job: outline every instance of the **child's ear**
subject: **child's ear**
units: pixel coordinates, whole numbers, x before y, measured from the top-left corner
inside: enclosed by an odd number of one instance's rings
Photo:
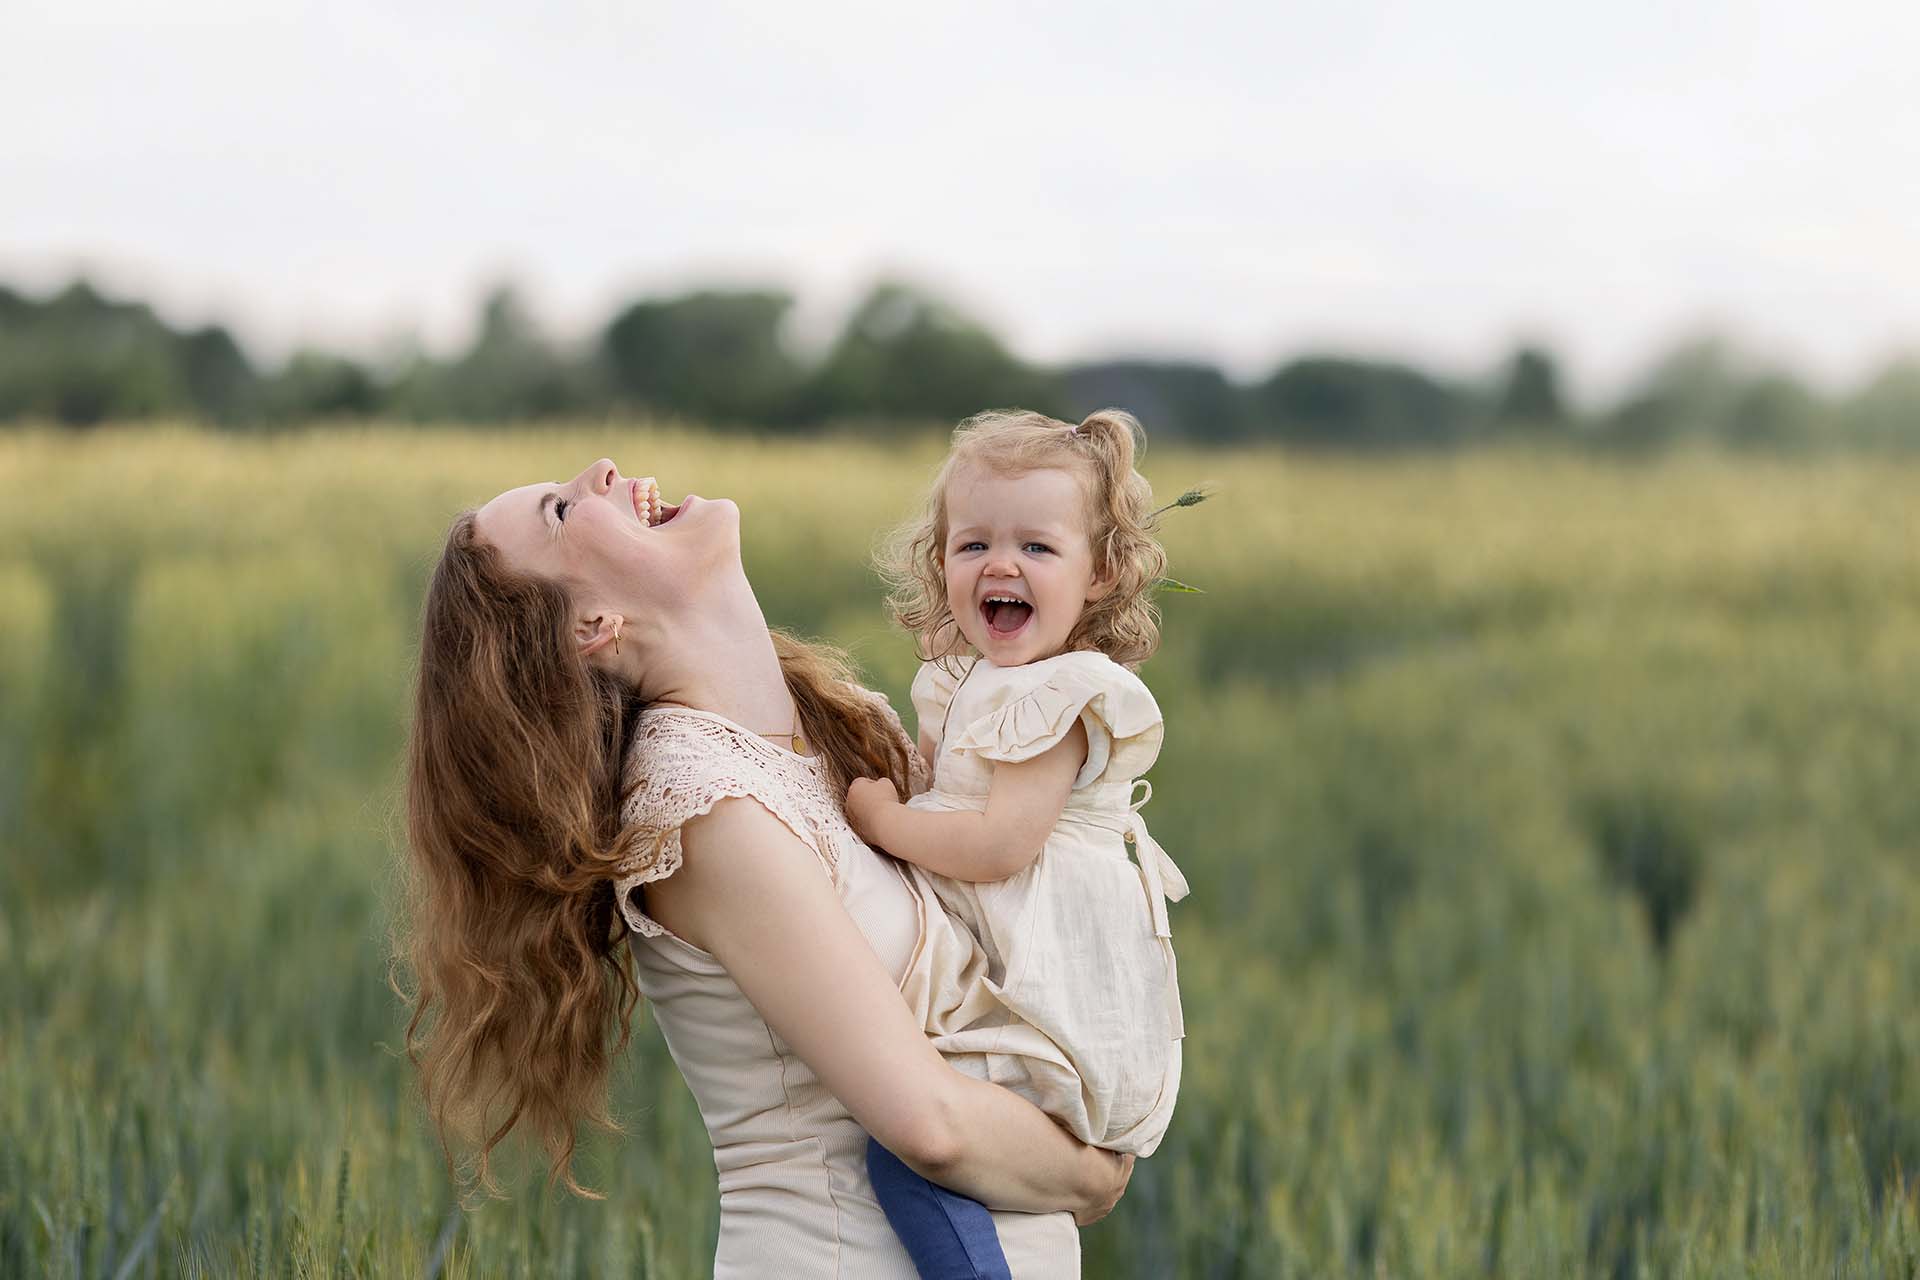
[[[1096,573],[1087,590],[1086,603],[1091,604],[1101,600],[1113,590],[1117,582],[1117,574],[1110,572],[1103,574]]]

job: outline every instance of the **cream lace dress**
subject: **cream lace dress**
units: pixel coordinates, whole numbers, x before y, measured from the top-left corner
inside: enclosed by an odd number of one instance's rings
[[[1138,777],[1156,760],[1164,732],[1158,706],[1139,678],[1101,653],[1076,651],[1017,667],[1001,668],[985,659],[923,665],[912,689],[922,737],[938,742],[932,789],[909,801],[915,809],[984,811],[996,762],[1027,762],[1059,743],[1078,721],[1087,729],[1088,753],[1059,821],[1031,866],[1000,882],[972,883],[926,874],[942,901],[982,945],[988,959],[987,992],[1015,1016],[996,1027],[952,1028],[929,1024],[943,1053],[986,1053],[989,1079],[1022,1093],[1088,1143],[1145,1156],[1155,1151],[1169,1124],[1179,1085],[1183,1026],[1165,903],[1186,896],[1187,883],[1138,816],[1152,788]]]
[[[628,868],[615,887],[628,924],[639,986],[698,1105],[713,1144],[721,1203],[714,1276],[911,1280],[915,1271],[874,1197],[864,1164],[867,1135],[813,1073],[771,1029],[712,956],[676,937],[646,914],[645,886],[672,874],[683,864],[679,827],[727,797],[752,797],[813,850],[850,914],[925,1026],[967,1033],[990,1033],[1010,1017],[991,997],[981,948],[942,909],[921,871],[871,850],[850,831],[818,757],[801,757],[714,713],[660,705],[643,711],[626,762],[627,818],[663,835],[656,853]],[[1079,1236],[1070,1215],[994,1212],[995,1225],[1016,1278],[1077,1277],[1080,1273]],[[990,1074],[985,1056],[956,1051],[948,1060],[980,1079]],[[927,768],[910,748],[919,787]]]

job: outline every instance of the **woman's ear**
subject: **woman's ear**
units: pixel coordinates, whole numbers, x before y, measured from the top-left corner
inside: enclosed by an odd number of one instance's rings
[[[574,629],[582,657],[588,657],[609,645],[613,646],[614,654],[618,654],[620,632],[625,620],[623,615],[607,612],[577,620]]]

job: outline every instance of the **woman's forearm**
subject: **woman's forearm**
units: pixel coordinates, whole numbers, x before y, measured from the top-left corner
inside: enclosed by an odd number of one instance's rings
[[[1117,1194],[1119,1156],[1082,1143],[1039,1109],[1013,1092],[954,1071],[953,1086],[943,1101],[940,1122],[931,1128],[927,1144],[915,1153],[894,1153],[931,1181],[974,1198],[990,1208],[1028,1212],[1072,1211],[1078,1214],[1108,1206]]]

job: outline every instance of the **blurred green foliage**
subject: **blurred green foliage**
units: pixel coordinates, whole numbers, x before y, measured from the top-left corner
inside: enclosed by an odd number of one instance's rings
[[[72,425],[88,426],[110,417],[142,417],[202,407],[188,396],[195,388],[188,369],[197,363],[210,364],[206,351],[233,344],[208,335],[194,343],[171,330],[144,305],[109,301],[83,282],[77,282],[41,303],[0,287],[0,420],[49,419]],[[222,379],[202,376],[201,390]]]
[[[1051,377],[1020,362],[986,329],[951,306],[902,284],[882,283],[855,310],[808,388],[808,409],[816,418],[857,417],[953,421],[986,407],[1027,406],[1044,410],[1056,407],[1060,397]]]
[[[1557,364],[1549,352],[1536,346],[1522,346],[1513,353],[1500,381],[1492,419],[1497,423],[1541,430],[1563,426],[1570,415],[1563,396]]]
[[[701,292],[675,298],[634,302],[610,321],[601,342],[601,354],[617,396],[633,407],[656,413],[683,413],[705,422],[776,424],[793,418],[805,374],[783,341],[780,328],[794,300],[784,292]]]
[[[1418,370],[1400,364],[1313,355],[1288,362],[1252,392],[1259,419],[1274,423],[1282,437],[1301,444],[1371,448],[1394,446],[1431,446],[1457,443],[1469,422],[1469,398]]]
[[[1163,495],[1212,478],[1216,497],[1166,521],[1173,571],[1209,591],[1165,598],[1165,648],[1142,669],[1169,720],[1148,818],[1195,888],[1174,914],[1189,1032],[1182,1097],[1169,1137],[1111,1218],[1084,1234],[1089,1277],[1907,1277],[1920,1257],[1920,864],[1920,596],[1909,519],[1920,481],[1914,462],[1678,452],[1636,469],[1544,449],[1366,460],[1258,450],[1213,455],[1167,448],[1147,460]],[[771,620],[840,639],[902,707],[914,660],[885,622],[865,553],[876,531],[910,511],[938,448],[701,435],[642,424],[510,433],[340,429],[251,438],[162,426],[0,439],[0,775],[0,1275],[703,1276],[717,1220],[713,1166],[697,1111],[651,1024],[640,1026],[615,1088],[626,1135],[589,1141],[582,1171],[605,1202],[550,1197],[530,1169],[508,1202],[457,1205],[398,1050],[405,1012],[385,982],[400,759],[421,583],[454,509],[604,453],[667,484],[740,499],[746,560]]]
[[[1062,395],[1070,413],[1078,417],[1103,407],[1123,405],[1149,426],[1152,435],[1212,442],[1245,441],[1256,436],[1256,420],[1247,392],[1214,366],[1194,362],[1116,360],[1073,365],[1064,370]]]
[[[1524,440],[1634,456],[1701,441],[1772,453],[1920,449],[1920,376],[1913,356],[1895,359],[1848,396],[1823,396],[1786,370],[1713,335],[1690,337],[1662,356],[1613,404],[1584,412],[1569,402],[1552,352],[1524,343],[1484,377],[1445,377],[1399,362],[1317,353],[1284,360],[1267,377],[1240,383],[1212,365],[1189,361],[1110,359],[1044,367],[1022,360],[977,319],[911,283],[884,279],[856,304],[835,339],[811,362],[796,354],[786,329],[794,298],[777,289],[704,290],[628,302],[578,351],[548,340],[514,287],[500,283],[483,299],[472,344],[445,360],[411,349],[372,364],[321,351],[300,350],[276,370],[256,370],[224,328],[176,333],[143,305],[110,301],[82,281],[40,302],[0,286],[0,422],[52,422],[84,427],[108,418],[192,416],[229,428],[265,428],[343,418],[462,423],[513,423],[641,413],[728,430],[811,432],[859,424],[898,436],[991,407],[1025,406],[1074,419],[1109,405],[1129,408],[1161,439],[1213,445],[1272,443],[1332,450],[1423,451]]]

